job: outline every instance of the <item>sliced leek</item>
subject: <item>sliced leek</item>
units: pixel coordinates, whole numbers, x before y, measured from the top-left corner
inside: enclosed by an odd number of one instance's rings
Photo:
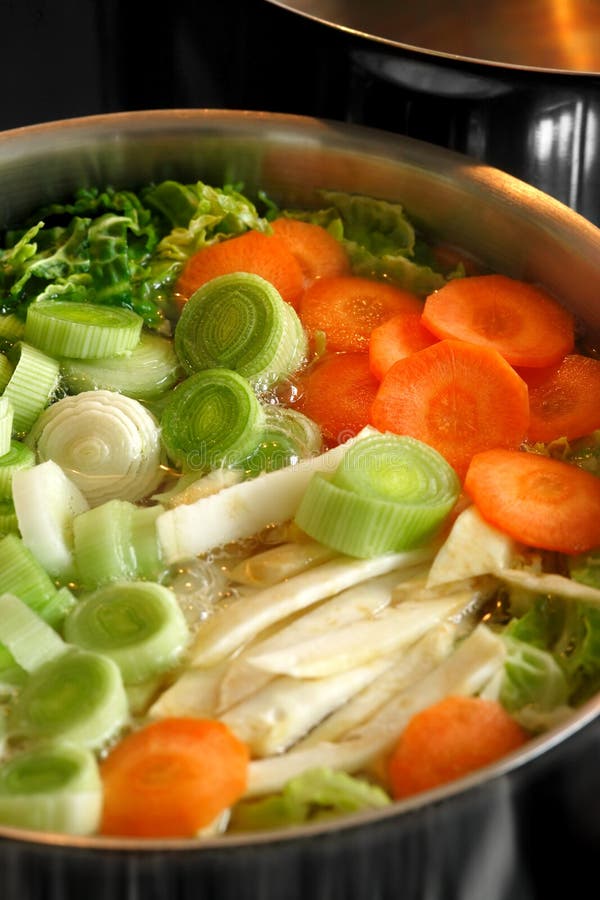
[[[86,359],[64,358],[60,360],[62,379],[69,393],[74,394],[97,389],[116,391],[138,400],[148,401],[160,398],[181,379],[182,371],[171,340],[154,333],[143,332],[137,345],[124,356],[110,357],[102,359]]]
[[[0,458],[0,499],[5,500],[11,500],[13,491],[13,482],[15,474],[20,471],[30,468],[35,465],[35,454],[27,445],[20,441],[12,440],[8,450]]]
[[[78,747],[57,744],[50,746],[37,748],[17,754],[0,765],[0,822],[11,827],[76,835],[90,835],[98,831],[102,809],[102,788],[96,759],[93,753]]]
[[[437,451],[411,437],[392,435],[373,435],[356,442],[344,456],[331,479],[317,473],[311,481],[295,516],[295,523],[313,538],[343,553],[359,557],[369,557],[388,552],[398,552],[422,545],[437,533],[458,498],[460,483],[454,471]]]
[[[157,487],[162,477],[160,431],[157,421],[139,402],[117,392],[98,390],[62,398],[43,412],[28,436],[27,442],[35,451],[39,461],[54,460],[85,496],[91,507],[116,497],[134,502],[150,495]]]
[[[58,739],[92,749],[100,749],[127,722],[128,710],[127,698],[118,666],[107,657],[77,648],[69,648],[62,654],[41,666],[28,679],[10,711],[7,724],[9,736],[31,740]]]
[[[222,466],[234,466],[251,454],[259,442],[264,424],[263,408],[247,380],[235,372],[224,368],[213,368],[197,372],[178,385],[164,410],[161,420],[163,442],[172,461],[185,470],[202,472]]]
[[[175,331],[175,349],[182,364],[188,373],[219,367],[234,370],[255,384],[266,387],[288,376],[298,369],[306,356],[307,342],[304,330],[294,309],[283,300],[276,288],[260,276],[248,273],[238,272],[214,278],[196,291],[185,305]]]
[[[319,454],[322,449],[322,434],[316,423],[296,410],[276,405],[264,404],[265,426],[260,442],[252,454],[242,465],[249,476],[278,469],[284,466],[296,464],[302,459]]]
[[[13,594],[5,593],[0,596],[0,615],[2,640],[16,662],[27,672],[34,672],[43,664],[61,655],[66,649],[64,642],[55,629],[51,627],[25,603]]]
[[[13,427],[14,433],[18,435],[25,434],[29,431],[38,417],[51,400],[58,386],[60,370],[58,362],[34,347],[24,342],[18,342],[10,352],[11,360],[15,365],[3,394],[10,402],[14,410]]]
[[[14,416],[14,411],[11,403],[8,397],[0,396],[0,459],[10,450]]]
[[[157,578],[165,568],[160,557],[160,550],[156,529],[156,519],[161,511],[161,507],[138,507],[129,501],[113,499],[83,512],[73,519],[73,551],[80,584],[88,590],[109,582],[137,578]]]
[[[69,301],[41,300],[28,306],[24,340],[54,358],[67,357],[90,359],[116,356],[133,349],[140,339],[143,319],[132,311],[124,308]]]
[[[156,583],[136,581],[107,585],[80,600],[65,620],[64,631],[66,641],[110,657],[119,666],[125,684],[138,684],[173,667],[180,657],[189,639],[189,632],[185,618],[172,591]]]
[[[23,542],[50,575],[63,581],[75,578],[75,568],[73,554],[73,518],[88,509],[87,501],[77,486],[65,474],[58,464],[51,460],[17,471],[13,477],[13,500]]]
[[[68,596],[58,592],[54,582],[23,542],[18,535],[9,534],[0,539],[0,582],[3,592],[12,593],[26,603],[50,625],[56,627],[62,623],[66,610],[71,605]]]

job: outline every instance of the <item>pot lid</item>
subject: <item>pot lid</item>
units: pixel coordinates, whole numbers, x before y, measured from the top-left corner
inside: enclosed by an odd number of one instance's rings
[[[405,3],[397,0],[267,0],[275,5],[358,36],[368,38],[404,49],[457,60],[513,68],[565,73],[600,74],[600,4],[595,0],[485,0],[451,0],[421,0],[417,3]]]

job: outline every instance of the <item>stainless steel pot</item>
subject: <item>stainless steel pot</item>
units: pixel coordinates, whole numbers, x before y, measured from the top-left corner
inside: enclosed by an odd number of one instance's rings
[[[332,58],[332,75],[344,66],[347,90],[336,92],[339,108],[335,115],[348,121],[384,128],[458,150],[498,167],[544,190],[595,222],[600,223],[600,140],[598,126],[600,111],[600,7],[591,0],[454,0],[422,0],[418,4],[383,0],[267,0],[270,6],[286,12],[289,31],[293,20],[312,25],[315,65]]]
[[[436,792],[385,810],[291,831],[196,841],[150,842],[80,839],[0,829],[0,897],[4,900],[204,900],[481,900],[523,900],[556,893],[563,876],[571,888],[588,875],[592,849],[600,847],[600,774],[596,761],[600,748],[600,697],[586,705],[569,724],[534,741],[501,764]],[[336,122],[258,112],[169,110],[106,115],[39,125],[0,133],[0,227],[14,221],[40,202],[62,197],[80,185],[134,186],[159,178],[203,179],[210,182],[241,181],[249,192],[261,186],[280,203],[314,205],[318,188],[350,190],[401,202],[426,232],[466,247],[495,269],[546,285],[600,336],[600,232],[585,219],[535,189],[471,159],[418,141]]]

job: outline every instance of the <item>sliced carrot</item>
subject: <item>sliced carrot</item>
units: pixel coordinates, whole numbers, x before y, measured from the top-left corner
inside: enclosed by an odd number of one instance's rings
[[[495,349],[460,341],[442,340],[395,363],[383,378],[371,410],[371,424],[380,430],[409,435],[425,442],[440,452],[455,469],[460,478],[464,477],[470,460],[475,453],[496,447],[519,448],[526,434],[529,420],[527,385]]]
[[[259,275],[274,285],[286,301],[295,306],[304,288],[304,276],[300,264],[285,242],[277,236],[251,230],[242,234],[207,246],[190,257],[183,269],[176,283],[174,292],[177,303],[181,307],[198,288],[208,281],[218,276],[235,272],[247,272]]]
[[[367,351],[372,330],[386,320],[402,312],[422,312],[423,302],[411,293],[388,283],[356,276],[341,276],[318,279],[301,296],[298,308],[298,314],[309,336],[314,336],[317,331],[326,333],[327,348],[331,351]]]
[[[306,287],[318,278],[345,275],[350,274],[350,263],[348,255],[342,243],[320,225],[282,216],[271,223],[274,234],[285,242],[298,261],[304,273]]]
[[[498,702],[477,697],[450,695],[413,716],[399,740],[388,762],[388,772],[392,793],[395,799],[400,799],[453,781],[498,760],[522,746],[527,741],[527,734]]]
[[[299,394],[296,407],[320,426],[325,443],[329,446],[340,444],[356,434],[368,424],[371,406],[378,387],[378,382],[370,372],[368,353],[364,352],[351,352],[347,353],[328,354],[310,367],[297,380]]]
[[[423,325],[440,338],[454,338],[492,347],[500,352],[512,365],[537,367],[555,365],[574,348],[574,321],[572,315],[544,290],[531,284],[501,275],[482,275],[452,280],[426,299],[423,314]]]
[[[530,402],[530,423],[527,436],[530,441],[548,442],[563,437],[572,440],[589,434],[600,427],[600,360],[577,354],[569,354],[557,366],[536,370],[520,369],[519,373],[528,385]]]
[[[371,370],[374,376],[381,380],[394,363],[440,340],[423,326],[420,312],[408,312],[394,316],[372,330],[369,345],[369,354]]]
[[[568,463],[534,453],[497,449],[474,455],[467,472],[464,485],[483,517],[493,525],[518,541],[533,547],[574,555],[600,546],[600,479],[586,471]]]
[[[108,835],[150,837],[191,837],[201,828],[209,824],[243,794],[247,781],[248,749],[219,721],[183,717],[160,720],[128,735],[113,749],[101,764],[104,800],[101,834]]]

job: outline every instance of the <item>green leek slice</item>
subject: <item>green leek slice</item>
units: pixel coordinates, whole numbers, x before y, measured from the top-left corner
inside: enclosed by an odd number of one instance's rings
[[[14,371],[14,367],[5,354],[1,352],[0,357],[0,391],[4,391]]]
[[[307,338],[295,310],[283,300],[276,288],[260,276],[248,273],[238,272],[214,278],[196,291],[185,305],[175,331],[174,341],[177,354],[188,374],[204,369],[223,367],[235,371],[255,384],[266,387],[286,377],[299,368],[307,353]]]
[[[15,434],[26,434],[31,428],[38,417],[51,400],[56,390],[59,380],[59,366],[58,362],[27,343],[19,342],[11,349],[11,359],[14,363],[14,368],[3,394],[10,401],[14,411],[13,428]]]
[[[49,301],[41,300],[28,306],[25,328],[25,341],[36,347],[53,358],[68,357],[95,359],[117,356],[133,349],[140,339],[143,319],[132,311],[121,307],[113,307],[66,301]]]
[[[16,662],[27,672],[33,672],[43,664],[65,652],[66,645],[55,629],[50,626],[25,603],[13,594],[5,593],[0,596],[0,615],[2,640]]]
[[[10,450],[14,415],[14,411],[9,399],[4,396],[0,396],[0,459]]]
[[[155,417],[137,401],[116,392],[99,390],[86,392],[60,399],[43,412],[27,437],[27,444],[35,450],[39,462],[54,460],[77,486],[92,507],[115,497],[119,497],[134,502],[150,495],[162,480],[160,432]]]
[[[143,332],[137,345],[125,356],[102,359],[81,359],[65,358],[61,359],[61,370],[63,381],[69,393],[74,394],[97,389],[116,391],[137,400],[150,401],[160,397],[180,380],[182,372],[171,340],[156,334]]]
[[[127,698],[118,666],[108,657],[70,646],[63,654],[41,666],[30,676],[9,712],[7,728],[10,736],[28,739],[58,739],[92,749],[99,749],[124,726],[128,715]]]
[[[0,500],[0,536],[11,534],[19,535],[19,529],[17,515],[12,501]]]
[[[102,808],[102,787],[96,758],[90,751],[72,746],[53,745],[37,748],[17,754],[0,766],[0,823],[11,827],[76,835],[90,835],[96,832],[100,824]]]
[[[185,617],[172,590],[154,582],[135,581],[110,584],[81,599],[65,620],[64,633],[68,642],[111,657],[119,667],[125,684],[138,684],[173,667],[178,660],[189,639],[189,632]]]
[[[20,441],[12,440],[8,451],[0,457],[0,500],[9,500],[12,498],[14,477],[17,472],[28,469],[34,466],[35,462],[35,454],[30,448]]]
[[[137,578],[157,579],[165,568],[161,558],[155,520],[162,511],[162,507],[138,507],[129,501],[114,499],[77,515],[73,520],[73,542],[75,562],[81,584],[84,588],[92,590],[106,583]]]
[[[7,349],[15,343],[23,339],[24,335],[25,325],[24,321],[14,313],[0,315],[0,349]]]
[[[215,368],[197,372],[178,385],[164,410],[161,421],[163,442],[172,461],[186,471],[206,471],[223,466],[234,466],[249,456],[259,443],[265,419],[264,410],[248,381],[236,372],[223,368]]]
[[[355,443],[344,456],[339,466],[330,478],[316,473],[309,484],[295,516],[295,523],[311,537],[343,553],[366,558],[389,552],[399,552],[420,546],[436,535],[457,500],[460,490],[460,483],[454,471],[436,451],[411,437],[391,435],[373,435]]]
[[[248,459],[243,463],[246,474],[251,477],[263,472],[273,471],[284,466],[296,464],[302,459],[319,454],[322,449],[322,434],[317,424],[297,410],[277,405],[265,404],[265,426],[260,442]]]
[[[0,581],[2,591],[16,595],[53,627],[57,627],[61,624],[69,604],[68,597],[58,592],[55,583],[25,545],[20,537],[14,534],[8,534],[0,540]]]

